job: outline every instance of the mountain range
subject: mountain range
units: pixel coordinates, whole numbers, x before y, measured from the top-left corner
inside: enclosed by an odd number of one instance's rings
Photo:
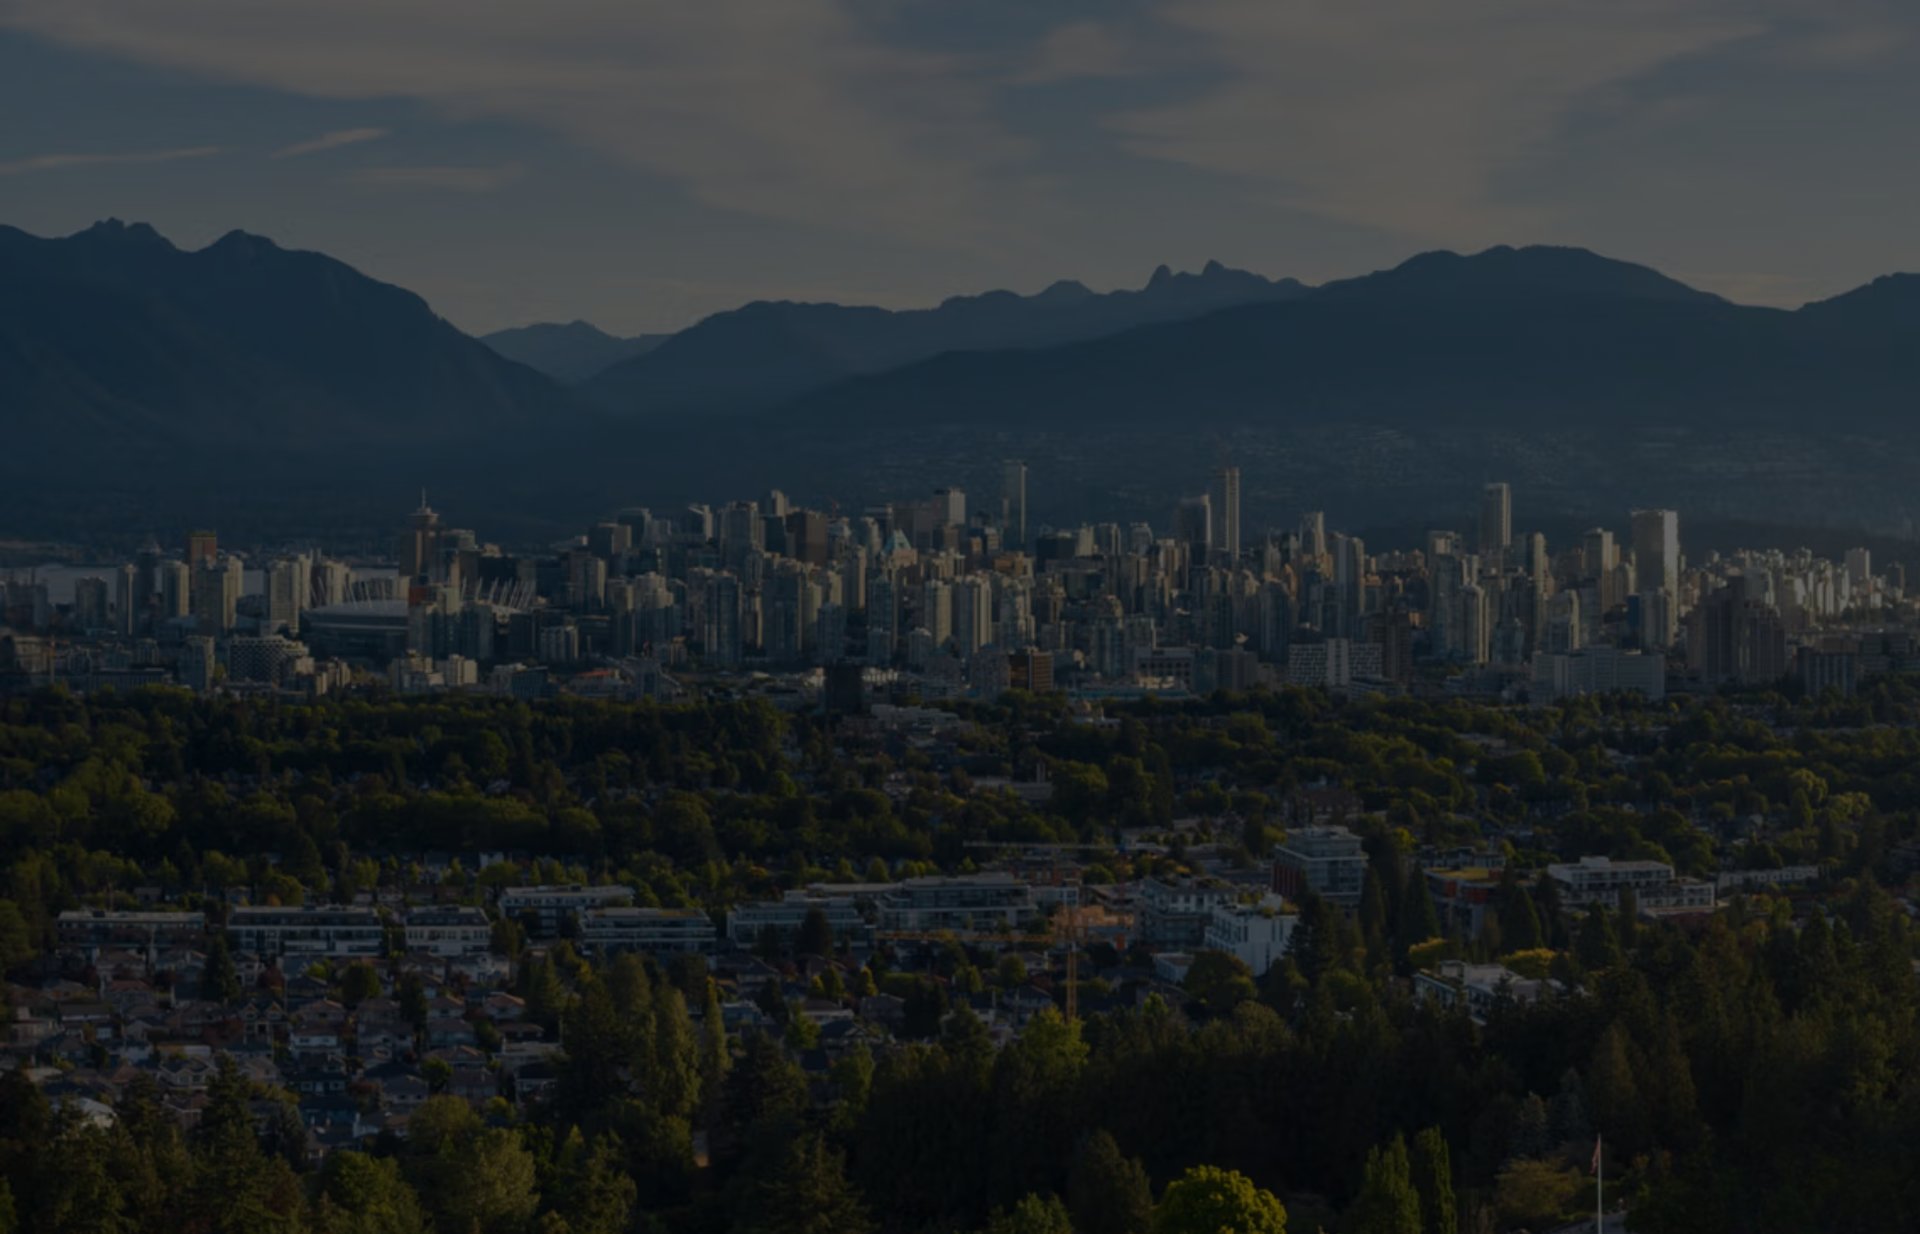
[[[1036,348],[1097,337],[1148,324],[1184,319],[1229,306],[1284,301],[1306,294],[1306,286],[1288,278],[1275,281],[1210,262],[1199,273],[1176,273],[1161,265],[1141,289],[1096,293],[1076,281],[1060,281],[1029,297],[1004,290],[952,298],[931,309],[899,311],[824,303],[756,302],[706,318],[644,354],[607,368],[586,384],[585,391],[597,404],[616,412],[700,411],[764,406],[844,378],[880,372],[948,352]]]
[[[531,367],[564,384],[581,383],[620,362],[647,353],[672,336],[665,334],[648,334],[617,338],[580,319],[567,323],[539,323],[497,331],[481,336],[481,341],[506,358]]]
[[[1642,267],[1563,247],[1423,254],[1389,270],[1312,287],[1210,265],[1194,275],[1160,270],[1140,289],[1102,293],[1065,281],[1029,297],[996,291],[917,311],[763,301],[712,316],[667,339],[617,339],[581,322],[468,338],[413,295],[331,260],[236,231],[198,252],[178,249],[145,225],[108,222],[59,240],[0,227],[0,420],[13,447],[0,460],[0,518],[58,519],[81,481],[99,518],[160,509],[190,493],[285,506],[304,484],[310,510],[393,500],[422,481],[455,498],[552,516],[556,527],[616,504],[722,498],[776,485],[800,497],[858,502],[917,494],[940,482],[991,492],[999,458],[1028,459],[1037,518],[1164,517],[1172,499],[1226,459],[1241,466],[1249,526],[1321,506],[1357,525],[1464,510],[1481,480],[1508,479],[1539,512],[1586,518],[1640,503],[1669,503],[1714,516],[1911,530],[1920,441],[1911,417],[1920,386],[1920,278],[1898,274],[1793,312],[1734,304]]]

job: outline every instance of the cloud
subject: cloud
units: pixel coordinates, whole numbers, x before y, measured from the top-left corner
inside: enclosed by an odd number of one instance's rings
[[[0,176],[10,176],[42,171],[83,167],[158,164],[184,160],[210,157],[223,153],[223,148],[216,146],[199,146],[146,151],[110,153],[61,153],[40,155],[8,162],[0,162]]]
[[[291,144],[274,151],[270,157],[277,159],[294,158],[385,138],[391,133],[389,129],[377,127],[362,127],[326,132],[311,139]]]
[[[1030,151],[993,117],[993,75],[966,57],[890,45],[867,4],[854,0],[573,0],[556,12],[514,0],[333,0],[323,5],[262,5],[256,0],[176,0],[162,9],[140,0],[5,0],[0,25],[81,48],[227,80],[331,99],[419,98],[455,119],[503,119],[540,127],[666,178],[696,200],[726,210],[842,229],[954,238],[995,217],[982,182],[1014,191]]]
[[[495,166],[439,165],[377,167],[355,170],[346,178],[352,183],[378,187],[435,189],[475,193],[494,191],[523,177],[526,169],[520,163]]]
[[[1496,177],[1548,147],[1570,111],[1604,90],[1676,60],[1758,35],[1766,26],[1724,2],[1675,5],[1666,0],[1621,0],[1598,6],[1582,0],[1447,0],[1376,0],[1362,5],[1341,0],[1168,0],[1159,18],[1179,34],[1198,39],[1218,69],[1217,83],[1180,102],[1118,115],[1110,121],[1132,150],[1144,156],[1255,181],[1279,204],[1405,236],[1470,245],[1509,237],[1539,224],[1531,211],[1497,199]]]

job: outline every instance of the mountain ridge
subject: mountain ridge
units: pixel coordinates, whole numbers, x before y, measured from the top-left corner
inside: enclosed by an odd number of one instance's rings
[[[1142,288],[1097,293],[1072,280],[1060,280],[1030,296],[1002,290],[946,298],[934,308],[897,310],[823,302],[759,300],[707,317],[643,355],[616,365],[587,382],[584,389],[600,405],[612,411],[652,414],[770,404],[850,376],[881,371],[946,352],[1040,346],[1098,336],[1145,323],[1195,315],[1233,304],[1294,298],[1308,289],[1295,279],[1270,279],[1210,262],[1199,273],[1177,274],[1162,265]]]

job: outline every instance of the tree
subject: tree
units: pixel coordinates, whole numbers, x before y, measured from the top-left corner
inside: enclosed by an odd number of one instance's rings
[[[798,954],[826,957],[833,955],[834,939],[832,928],[823,910],[816,906],[808,909],[797,932],[796,947]]]
[[[342,1151],[331,1154],[321,1172],[315,1220],[315,1234],[418,1234],[423,1229],[424,1217],[414,1193],[400,1175],[398,1160],[374,1158],[360,1152]]]
[[[1545,1160],[1521,1159],[1513,1162],[1499,1172],[1496,1182],[1495,1196],[1497,1209],[1508,1223],[1536,1229],[1559,1224],[1582,1185],[1577,1171]]]
[[[202,997],[212,1001],[229,1002],[238,999],[241,993],[241,986],[223,930],[215,929],[208,946],[201,984]]]
[[[1425,1234],[1457,1234],[1458,1215],[1453,1183],[1450,1148],[1439,1127],[1429,1127],[1419,1133],[1414,1141],[1411,1165],[1412,1178],[1419,1197]]]
[[[1202,950],[1194,956],[1183,985],[1187,993],[1211,1016],[1224,1017],[1240,1004],[1255,999],[1258,993],[1247,965],[1236,957],[1216,950]]]
[[[1076,1234],[1066,1207],[1058,1197],[1048,1194],[1044,1196],[1030,1193],[1024,1197],[1010,1210],[997,1210],[992,1214],[984,1234]]]
[[[744,1234],[867,1234],[873,1227],[860,1195],[846,1177],[842,1154],[828,1146],[823,1134],[816,1132],[790,1137],[773,1170],[753,1187],[746,1198],[745,1220],[737,1227]]]
[[[1403,1137],[1396,1135],[1383,1150],[1379,1145],[1371,1149],[1366,1163],[1361,1188],[1347,1217],[1346,1227],[1350,1234],[1422,1234],[1423,1227],[1419,1195],[1413,1186],[1407,1148]]]
[[[187,1226],[207,1234],[291,1234],[299,1228],[302,1200],[298,1182],[283,1159],[266,1157],[258,1143],[249,1106],[250,1086],[229,1056],[222,1055],[217,1074],[207,1088],[208,1101],[195,1128],[186,1200]]]
[[[1082,1234],[1147,1234],[1152,1220],[1153,1206],[1149,1179],[1141,1161],[1124,1157],[1115,1139],[1103,1128],[1084,1134],[1076,1146],[1067,1180],[1067,1202],[1075,1228]]]
[[[477,1230],[482,1234],[518,1234],[531,1219],[537,1206],[535,1162],[514,1131],[492,1127],[480,1133],[459,1156],[456,1176],[462,1184],[446,1199],[445,1222],[436,1222],[437,1227],[456,1230]]]
[[[562,1149],[562,1159],[556,1185],[555,1208],[565,1219],[569,1234],[625,1234],[637,1196],[637,1186],[624,1167],[624,1150],[619,1136],[609,1131],[596,1137],[589,1151],[584,1145],[576,1127]]]
[[[1151,1234],[1271,1234],[1286,1234],[1286,1210],[1277,1198],[1237,1172],[1211,1166],[1195,1166],[1168,1186],[1153,1216]]]
[[[382,989],[378,974],[372,965],[363,962],[349,965],[341,976],[341,1002],[349,1008],[356,1007],[365,1000],[378,997]]]
[[[1598,905],[1589,908],[1579,927],[1575,948],[1580,965],[1591,971],[1598,971],[1620,964],[1624,958],[1618,942],[1611,915]]]
[[[1441,934],[1440,924],[1424,870],[1417,866],[1409,867],[1407,885],[1402,898],[1399,919],[1396,923],[1396,946],[1402,955],[1416,945]]]
[[[714,1121],[732,1061],[724,1018],[715,983],[709,978],[704,993],[700,1034],[699,1081],[708,1123]]]
[[[21,967],[34,959],[39,951],[34,945],[28,924],[17,904],[10,900],[0,899],[0,975]]]
[[[1503,898],[1499,918],[1500,937],[1504,951],[1526,951],[1541,948],[1544,942],[1539,914],[1530,894],[1517,878],[1510,876]]]

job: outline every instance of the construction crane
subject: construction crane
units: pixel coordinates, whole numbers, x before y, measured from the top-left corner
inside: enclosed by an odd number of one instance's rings
[[[1064,843],[1043,842],[1035,843],[971,841],[964,844],[965,848],[992,851],[1038,852],[1050,854],[1052,882],[1057,887],[1062,884],[1060,861],[1061,854],[1069,852],[1098,852],[1125,851],[1118,846],[1110,844]],[[1078,1021],[1078,956],[1080,943],[1078,909],[1079,896],[1077,892],[1065,906],[1065,930],[1057,932],[1067,949],[1067,964],[1065,1014],[1070,1024]]]

